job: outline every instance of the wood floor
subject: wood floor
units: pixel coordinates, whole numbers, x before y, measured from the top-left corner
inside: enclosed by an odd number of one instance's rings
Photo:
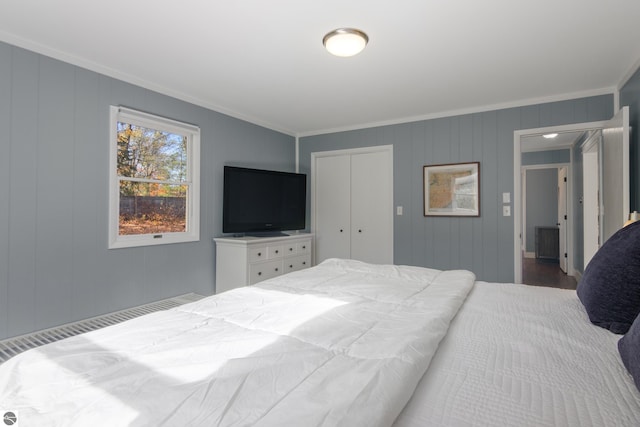
[[[573,276],[569,276],[562,272],[557,262],[541,261],[534,258],[523,258],[523,283],[530,285],[551,287],[565,289],[576,289],[577,284],[576,280]]]

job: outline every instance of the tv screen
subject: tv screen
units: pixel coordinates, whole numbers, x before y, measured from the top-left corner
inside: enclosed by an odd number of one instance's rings
[[[224,171],[223,216],[223,233],[261,233],[280,232],[286,230],[300,230],[305,228],[306,212],[306,175],[302,174],[225,166]]]

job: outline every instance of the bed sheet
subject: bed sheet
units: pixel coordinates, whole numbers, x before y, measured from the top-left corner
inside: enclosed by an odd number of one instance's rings
[[[427,372],[418,385],[412,398],[395,423],[395,427],[462,426],[640,426],[640,395],[618,354],[617,345],[620,336],[591,324],[574,291],[522,285],[477,282],[467,300],[452,323]]]

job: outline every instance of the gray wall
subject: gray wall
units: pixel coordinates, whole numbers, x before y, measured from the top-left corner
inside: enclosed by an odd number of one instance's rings
[[[233,164],[293,171],[295,166],[294,138],[132,85],[15,47],[0,42],[0,243],[0,339],[188,292],[211,294],[214,290],[214,250],[212,238],[221,234],[221,212],[223,164]],[[107,250],[109,105],[122,105],[198,125],[201,129],[201,241],[191,243]]]
[[[531,169],[526,171],[526,252],[535,252],[535,227],[540,226],[556,226],[558,218],[558,195],[557,191],[558,183],[558,169]]]
[[[463,268],[471,270],[482,280],[513,282],[513,217],[502,217],[502,192],[510,192],[513,196],[513,134],[515,130],[609,119],[613,114],[613,95],[593,97],[456,116],[300,138],[300,172],[310,173],[311,152],[389,144],[394,145],[394,204],[404,206],[404,216],[394,216],[394,259],[396,263],[444,269]],[[479,160],[481,169],[481,216],[477,218],[436,218],[423,216],[423,199],[422,166],[430,164],[453,163]]]
[[[547,164],[570,163],[571,157],[571,150],[567,149],[561,150],[553,150],[530,152],[521,153],[521,165],[525,166]]]
[[[630,149],[630,185],[631,189],[630,202],[630,206],[631,210],[640,210],[640,133],[639,129],[640,123],[640,70],[639,68],[620,90],[620,95],[619,99],[620,107],[629,106],[630,110],[630,124],[631,128]]]
[[[0,339],[187,292],[213,293],[214,249],[211,238],[221,234],[222,165],[231,164],[292,171],[294,163],[293,138],[270,130],[24,50],[0,42],[0,201]],[[612,96],[608,95],[301,138],[300,143],[300,172],[310,173],[310,152],[386,144],[394,144],[394,204],[405,206],[405,216],[395,217],[395,263],[444,268],[469,268],[484,280],[513,281],[513,217],[501,217],[501,192],[513,192],[513,130],[608,119],[613,115]],[[108,105],[123,105],[199,125],[202,131],[201,182],[201,242],[107,251],[108,131]],[[426,218],[422,216],[422,165],[465,161],[481,161],[481,218]],[[631,105],[631,121],[636,130],[640,119],[640,71],[621,89],[620,105]],[[637,209],[640,198],[638,132],[632,130],[632,207]]]

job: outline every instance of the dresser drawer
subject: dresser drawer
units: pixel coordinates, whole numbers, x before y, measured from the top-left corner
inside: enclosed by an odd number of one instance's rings
[[[268,255],[267,248],[266,246],[262,247],[258,247],[250,248],[248,251],[248,260],[250,263],[255,262],[263,261],[268,259]]]
[[[311,259],[310,255],[304,255],[285,259],[284,262],[284,270],[286,273],[300,270],[307,268],[311,266]]]
[[[283,257],[284,252],[284,246],[283,246],[277,245],[279,246],[268,246],[267,249],[268,258],[270,259],[274,259]]]
[[[303,242],[297,243],[297,253],[301,255],[302,254],[310,254],[311,252],[311,240]]]
[[[295,243],[287,243],[284,248],[284,256],[287,257],[293,256],[297,255],[298,251],[298,245]]]
[[[283,264],[281,260],[277,260],[273,261],[269,261],[260,263],[250,264],[249,267],[249,284],[254,284],[264,280],[278,276],[283,274]]]

